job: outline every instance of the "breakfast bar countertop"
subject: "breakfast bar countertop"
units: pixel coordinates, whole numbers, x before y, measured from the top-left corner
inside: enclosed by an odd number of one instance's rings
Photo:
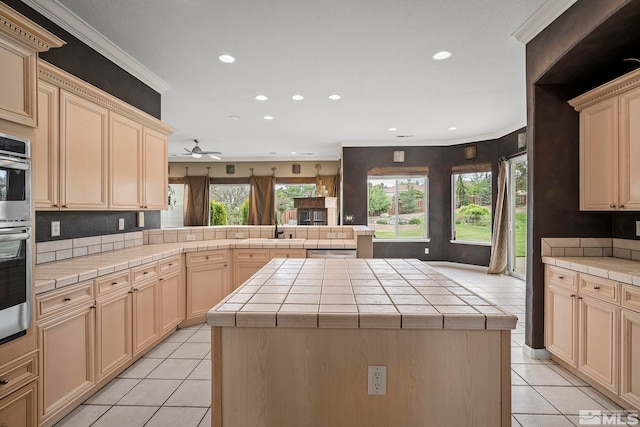
[[[483,329],[504,330],[515,329],[517,317],[504,311],[417,259],[274,259],[206,314],[209,326],[234,327],[358,328],[407,329]]]

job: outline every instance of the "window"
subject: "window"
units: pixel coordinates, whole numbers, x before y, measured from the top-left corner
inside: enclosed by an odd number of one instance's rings
[[[368,226],[374,230],[376,239],[423,239],[427,237],[427,199],[427,190],[428,178],[423,175],[414,175],[410,176],[368,176]]]
[[[486,165],[483,171],[452,174],[452,240],[457,241],[480,243],[491,243],[492,229],[492,219],[491,215],[492,205],[492,175],[490,171],[490,165]]]
[[[223,219],[226,213],[226,222],[221,219],[216,219],[216,209],[211,209],[211,213],[212,219],[210,225],[246,225],[248,212],[249,184],[210,184],[210,199],[213,207],[216,203],[220,203],[224,209],[221,214]]]
[[[313,178],[311,178],[309,183],[301,184],[286,184],[280,183],[276,184],[275,204],[276,214],[276,219],[279,224],[285,224],[296,225],[297,223],[296,211],[294,208],[294,203],[293,199],[297,197],[305,197],[314,196],[316,191],[316,186]]]
[[[168,228],[183,227],[183,212],[184,190],[184,184],[168,184],[168,209],[161,211],[161,228]]]

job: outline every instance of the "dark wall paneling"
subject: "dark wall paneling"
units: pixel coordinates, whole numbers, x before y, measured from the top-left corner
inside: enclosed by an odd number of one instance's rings
[[[525,131],[523,129],[495,140],[450,146],[398,147],[343,147],[343,175],[344,183],[343,196],[344,215],[354,215],[354,224],[367,225],[367,174],[369,169],[374,167],[415,166],[427,166],[429,170],[428,205],[429,219],[429,242],[401,242],[379,241],[374,242],[374,257],[408,257],[426,260],[450,260],[479,265],[488,265],[490,256],[490,247],[478,245],[465,245],[450,243],[451,235],[451,171],[453,166],[488,163],[492,164],[494,195],[497,187],[497,161],[502,156],[510,156],[518,153],[517,144],[517,134]],[[475,159],[465,160],[464,149],[469,146],[477,146],[477,155]],[[405,151],[405,163],[393,163],[393,153],[396,149]],[[424,254],[424,247],[429,247],[429,255]]]
[[[87,82],[157,118],[161,119],[161,98],[160,94],[98,53],[69,33],[19,0],[3,0],[7,5],[63,39],[67,44],[60,48],[41,53],[41,58]]]
[[[145,211],[145,227],[136,227],[137,212],[123,211],[67,211],[63,212],[55,211],[37,211],[36,216],[36,233],[35,238],[37,243],[49,241],[122,233],[151,229],[161,228],[161,218],[160,211]],[[57,237],[50,237],[51,221],[60,221],[61,235]],[[124,218],[125,230],[118,230],[118,218]]]
[[[579,115],[566,103],[569,99],[629,71],[629,64],[620,60],[621,56],[636,56],[640,33],[634,30],[630,35],[630,28],[637,28],[640,5],[640,0],[612,0],[605,2],[579,1],[527,45],[527,90],[529,189],[528,217],[534,219],[528,231],[526,313],[525,342],[532,348],[544,348],[544,269],[541,259],[541,237],[611,237],[619,227],[621,235],[628,233],[630,216],[605,212],[579,212]]]

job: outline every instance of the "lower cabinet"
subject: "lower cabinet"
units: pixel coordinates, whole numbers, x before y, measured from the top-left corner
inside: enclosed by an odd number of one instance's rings
[[[96,298],[96,373],[98,381],[126,365],[133,358],[132,347],[132,293],[129,285],[122,289],[105,294]]]
[[[94,301],[90,300],[73,305],[65,311],[48,316],[41,317],[37,323],[38,345],[40,349],[40,390],[39,409],[41,423],[62,411],[76,399],[92,388],[95,382],[94,356],[95,340],[95,311]],[[58,292],[49,297],[70,304],[74,304],[73,294],[77,290],[83,290],[87,283],[72,287],[67,291]]]
[[[552,284],[547,284],[545,291],[545,345],[547,350],[562,359],[573,367],[577,367],[577,322],[578,318],[577,303],[577,291]]]
[[[160,336],[159,311],[159,282],[157,277],[133,285],[133,300],[132,304],[133,328],[133,356],[135,357],[143,352],[158,340]]]
[[[32,383],[5,397],[0,400],[0,426],[7,427],[32,427],[37,425],[37,415],[36,411],[37,403],[37,381]]]
[[[233,289],[235,290],[265,265],[271,260],[269,249],[235,249],[233,256]]]
[[[205,314],[220,301],[230,293],[229,279],[228,250],[216,250],[186,254],[187,283],[186,290],[186,319],[192,319],[201,317],[204,319]]]
[[[183,320],[184,316],[185,298],[182,283],[180,255],[160,262],[159,290],[160,298],[159,317],[161,334],[168,332],[177,326]]]

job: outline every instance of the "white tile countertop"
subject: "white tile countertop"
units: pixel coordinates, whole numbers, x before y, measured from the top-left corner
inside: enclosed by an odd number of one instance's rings
[[[352,239],[284,239],[251,238],[245,239],[202,240],[186,242],[167,243],[143,245],[85,256],[36,265],[34,274],[35,282],[35,293],[39,294],[74,284],[79,282],[173,256],[182,253],[222,249],[249,248],[253,249],[270,248],[314,249],[356,249],[356,242]]]
[[[600,256],[592,257],[562,257],[542,256],[543,263],[601,277],[636,286],[640,286],[640,262],[632,260],[613,257],[604,257]]]
[[[409,329],[482,329],[507,330],[516,328],[517,317],[504,311],[416,259],[274,259],[207,313],[207,323],[211,326],[234,327],[370,328]]]

